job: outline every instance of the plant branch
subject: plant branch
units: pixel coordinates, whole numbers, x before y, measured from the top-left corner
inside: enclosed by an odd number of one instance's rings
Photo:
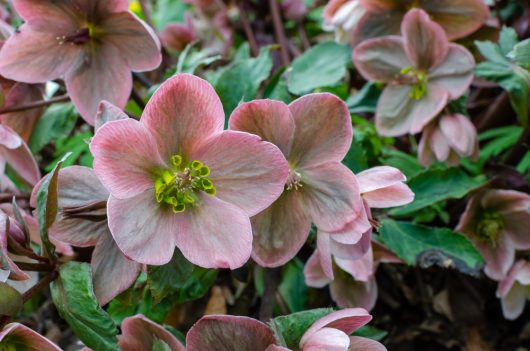
[[[279,284],[280,276],[280,269],[276,268],[265,268],[265,287],[263,295],[261,302],[259,314],[259,319],[263,322],[268,322],[273,316],[273,310],[275,302],[276,291]]]
[[[133,78],[135,79],[142,85],[146,88],[148,89],[152,87],[153,86],[153,82],[142,73],[138,72],[133,72]]]
[[[146,105],[144,101],[137,91],[133,88],[131,92],[131,97],[140,108],[140,109],[144,110]]]
[[[25,292],[22,296],[23,303],[27,302],[30,299],[37,293],[47,286],[56,279],[57,279],[59,275],[57,271],[53,270],[46,275],[36,284],[31,288]]]
[[[17,106],[16,106],[0,109],[0,114],[3,114],[12,112],[16,112],[50,105],[58,102],[62,102],[70,100],[70,98],[67,94],[55,97],[45,100],[36,101],[29,103]]]
[[[243,2],[239,2],[238,5],[242,26],[250,46],[251,52],[253,56],[257,56],[259,53],[259,47],[258,45],[251,26],[248,18],[246,13],[245,6]]]
[[[290,63],[290,59],[288,51],[288,44],[286,36],[284,29],[279,7],[277,0],[269,0],[269,5],[272,18],[273,22],[274,30],[277,42],[280,46],[282,62],[284,66],[288,66]]]
[[[53,270],[54,269],[54,265],[38,263],[20,262],[14,262],[14,264],[18,266],[20,269],[29,271],[40,272],[49,272]]]
[[[27,257],[44,263],[47,264],[50,262],[48,258],[41,256],[37,254],[33,251],[23,246],[11,237],[9,235],[8,240],[9,247],[13,250],[14,254],[22,255]]]

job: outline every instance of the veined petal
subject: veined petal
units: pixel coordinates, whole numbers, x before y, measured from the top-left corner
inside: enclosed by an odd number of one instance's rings
[[[447,55],[443,61],[436,67],[429,72],[428,78],[431,83],[444,87],[449,93],[451,99],[456,99],[463,95],[469,87],[473,79],[473,72],[475,65],[475,60],[469,51],[465,48],[456,44],[450,44]]]
[[[128,119],[128,116],[119,108],[111,103],[107,101],[101,101],[98,108],[95,119],[95,129],[96,131],[107,122],[109,122],[117,120]]]
[[[333,269],[332,257],[331,244],[331,239],[329,234],[324,232],[318,231],[317,234],[317,246],[318,256],[320,261],[320,265],[323,272],[330,280],[334,280]]]
[[[29,184],[33,186],[38,182],[41,176],[38,166],[27,144],[9,127],[0,125],[0,136],[4,136],[6,137],[0,145],[0,159],[4,159],[0,163],[6,162]]]
[[[515,320],[523,313],[527,298],[527,289],[522,285],[516,282],[513,286],[505,296],[501,298],[501,304],[504,317],[509,320]]]
[[[398,86],[388,85],[383,91],[378,102],[375,118],[375,123],[379,134],[386,136],[400,136],[408,133],[412,127],[413,120],[412,116],[412,112],[415,102],[410,97],[411,86],[407,85],[396,85]]]
[[[530,208],[525,211],[516,211],[509,213],[503,214],[504,224],[504,230],[505,234],[510,238],[514,245],[516,249],[525,250],[530,249],[530,238],[528,226],[528,223],[530,223]]]
[[[320,261],[318,250],[315,250],[306,263],[304,267],[304,275],[306,284],[311,287],[318,288],[322,288],[329,284],[333,280],[328,278],[322,268]]]
[[[73,1],[64,0],[52,1],[28,0],[13,0],[13,5],[17,13],[27,22],[33,22],[32,26],[36,30],[49,33],[62,34],[73,32],[78,28],[79,23],[86,15],[86,6],[80,6],[82,1],[77,0]],[[44,26],[45,21],[49,24]]]
[[[378,292],[377,284],[374,278],[370,279],[366,282],[355,281],[349,274],[344,273],[342,274],[336,274],[336,278],[330,285],[330,292],[332,299],[336,302],[338,306],[342,308],[361,307],[371,311],[375,305],[377,300]]]
[[[400,32],[400,27],[404,14],[404,10],[397,8],[391,8],[396,6],[393,0],[394,3],[387,8],[377,9],[377,12],[369,10],[362,16],[354,30],[352,37],[352,45],[354,47],[370,39],[380,37],[392,35],[398,35]],[[373,0],[361,0],[361,4],[365,8],[365,3],[373,3]],[[385,0],[381,1],[377,0],[378,3],[387,2],[391,2]],[[369,8],[378,5],[373,4],[367,8]]]
[[[366,193],[362,195],[363,198],[367,203],[370,208],[387,208],[401,206],[411,203],[414,199],[415,195],[409,187],[404,183],[398,183],[393,185]]]
[[[475,147],[477,135],[476,129],[470,120],[466,117],[460,114],[453,114],[451,115],[445,115],[440,118],[439,125],[440,129],[451,146],[456,151],[461,155],[466,156],[470,156],[473,152]]]
[[[381,189],[397,184],[401,183],[406,181],[406,176],[398,169],[394,167],[388,166],[378,166],[365,170],[361,172],[356,175],[360,188],[361,194],[365,194],[371,192],[375,190]]]
[[[491,211],[506,214],[512,212],[529,210],[530,206],[530,194],[512,190],[502,190],[496,189],[494,190],[485,191],[480,199],[480,203],[482,207]]]
[[[349,351],[387,351],[386,347],[377,341],[368,338],[355,336],[351,336],[353,337],[350,337],[350,347]]]
[[[370,280],[373,276],[374,272],[374,265],[373,252],[370,246],[368,246],[368,250],[363,257],[356,259],[347,259],[336,257],[335,261],[340,268],[351,275],[355,280],[360,281],[366,282]]]
[[[474,240],[475,245],[484,258],[486,264],[484,271],[487,276],[494,280],[500,281],[505,277],[515,260],[515,249],[513,244],[510,239],[505,236],[500,236],[494,248],[490,242],[485,242]]]
[[[221,102],[214,89],[209,83],[202,79],[189,74],[180,74],[171,78],[162,84],[147,104],[140,122],[151,131],[157,142],[162,158],[167,161],[172,156],[177,154],[187,158],[193,148],[207,138],[223,130],[225,116]]]
[[[439,128],[435,128],[431,134],[430,143],[430,147],[434,154],[437,160],[442,161],[446,161],[449,157],[451,150],[450,145],[443,132]]]
[[[330,240],[331,238],[330,246],[332,255],[338,260],[343,260],[356,261],[360,259],[368,253],[371,247],[371,230],[363,234],[359,241],[354,244],[345,244],[335,241],[335,235],[331,235]],[[373,269],[371,266],[369,268]]]
[[[23,142],[22,138],[14,131],[9,127],[4,125],[0,124],[0,147],[3,147],[9,149],[14,149],[18,148],[22,146]]]
[[[104,236],[108,233],[108,226],[106,220],[100,221],[92,221],[87,219],[73,218],[65,218],[63,214],[60,214],[58,218],[50,229],[50,236],[55,239],[59,240],[61,242],[80,247],[88,247],[93,246]],[[105,210],[103,209],[103,215],[105,215]]]
[[[185,348],[179,340],[163,327],[153,322],[141,314],[124,319],[121,326],[122,334],[119,338],[119,344],[121,349],[125,351],[148,350],[152,350],[154,345],[157,340],[164,342],[168,346],[171,351],[185,351]]]
[[[345,333],[340,330],[332,328],[322,328],[316,332],[302,344],[300,346],[302,350],[307,351],[319,351],[323,350],[330,351],[349,351],[350,341],[349,337]]]
[[[8,350],[12,347],[17,350],[17,345],[24,345],[24,350],[33,351],[62,351],[59,347],[49,340],[26,326],[18,323],[10,323],[3,328],[0,332],[0,344],[7,343]],[[16,342],[10,345],[9,340],[13,340]]]
[[[289,108],[286,104],[280,101],[270,100],[255,100],[243,104],[234,110],[230,118],[229,123],[230,129],[246,132],[260,136],[263,140],[268,141],[278,146],[285,156],[289,155],[294,137],[295,125],[293,117]]]

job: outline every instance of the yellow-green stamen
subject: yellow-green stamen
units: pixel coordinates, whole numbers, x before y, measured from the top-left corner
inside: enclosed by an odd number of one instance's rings
[[[414,77],[415,81],[412,85],[409,94],[410,97],[415,100],[420,100],[426,95],[427,91],[427,75],[423,72],[412,67],[407,67],[400,71],[401,75],[409,76]]]
[[[504,228],[504,222],[501,215],[497,213],[485,212],[480,217],[476,225],[476,233],[479,239],[483,241],[489,242],[495,248],[497,241],[498,237]]]

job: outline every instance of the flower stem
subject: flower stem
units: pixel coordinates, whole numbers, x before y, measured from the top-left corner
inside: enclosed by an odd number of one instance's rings
[[[22,296],[23,303],[27,302],[30,299],[37,293],[47,286],[56,279],[57,279],[59,275],[57,271],[53,270],[46,275],[36,284],[31,288],[25,292]]]
[[[238,3],[238,5],[242,26],[250,46],[251,51],[253,56],[257,56],[259,53],[259,47],[258,45],[251,26],[245,10],[245,5],[244,1],[242,1]]]
[[[70,100],[70,98],[67,94],[55,97],[45,100],[36,101],[22,105],[16,106],[0,109],[0,114],[10,113],[11,112],[16,112],[31,109],[39,107],[49,106],[50,105],[58,102],[62,102]]]
[[[284,66],[288,66],[290,63],[290,59],[288,51],[288,45],[285,32],[283,26],[282,20],[277,0],[269,0],[269,4],[271,15],[273,20],[273,24],[276,38],[280,46],[282,62]]]
[[[276,268],[265,268],[265,287],[263,295],[261,302],[259,314],[259,319],[263,322],[268,322],[273,316],[273,310],[275,303],[275,297],[277,288],[279,284],[280,276],[280,269]]]
[[[49,272],[55,269],[54,265],[38,263],[20,262],[14,262],[14,264],[18,266],[20,269],[29,271],[42,272]]]

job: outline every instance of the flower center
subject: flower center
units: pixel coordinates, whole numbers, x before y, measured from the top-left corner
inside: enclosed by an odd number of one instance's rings
[[[83,27],[79,29],[72,34],[64,36],[57,36],[56,39],[60,45],[67,43],[74,45],[81,45],[85,44],[90,41],[90,39],[95,37],[97,29],[95,25],[91,23],[86,23]]]
[[[197,204],[198,198],[197,192],[201,191],[209,195],[216,195],[216,190],[212,182],[208,177],[210,174],[210,169],[201,162],[197,160],[184,164],[182,156],[174,154],[171,158],[171,169],[164,170],[154,183],[155,189],[155,194],[157,202],[169,205],[176,214],[185,211],[187,207],[193,206]]]
[[[480,240],[485,241],[489,241],[494,247],[496,244],[497,238],[504,228],[504,223],[501,215],[496,213],[486,212],[481,217],[476,226],[476,232]]]
[[[285,186],[285,190],[297,190],[303,186],[301,182],[301,175],[299,172],[290,169],[288,177]]]
[[[410,97],[415,100],[421,100],[425,95],[427,91],[427,75],[422,71],[412,67],[406,67],[401,70],[401,75],[405,76],[412,79],[412,85],[409,94]]]

